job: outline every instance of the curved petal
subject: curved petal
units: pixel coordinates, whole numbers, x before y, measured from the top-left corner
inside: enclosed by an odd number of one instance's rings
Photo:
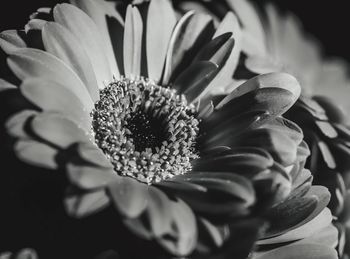
[[[138,217],[143,213],[147,206],[149,202],[150,196],[149,198],[148,187],[146,184],[138,182],[138,181],[128,177],[118,177],[117,179],[108,185],[108,192],[114,205],[122,216],[129,218],[134,218]]]
[[[310,237],[313,235],[315,235],[330,224],[331,224],[332,220],[332,215],[329,209],[325,208],[322,212],[313,219],[305,224],[300,226],[281,235],[280,235],[266,239],[259,240],[256,244],[263,245],[281,243],[289,242],[297,240],[299,240]]]
[[[253,78],[244,83],[235,89],[222,100],[215,108],[219,109],[232,100],[254,90],[264,88],[279,88],[287,90],[293,94],[293,104],[299,97],[301,92],[301,88],[297,80],[292,76],[286,73],[267,73],[269,74],[260,75]]]
[[[58,152],[58,150],[51,147],[45,144],[32,140],[20,140],[15,143],[14,149],[19,159],[33,165],[49,169],[58,169],[58,164],[56,160],[56,156]]]
[[[107,207],[109,203],[109,199],[104,190],[100,190],[91,192],[80,192],[73,189],[68,189],[67,192],[66,197],[64,201],[67,212],[70,216],[78,218],[82,218],[98,212]]]
[[[108,2],[103,0],[70,0],[70,2],[81,9],[90,16],[97,26],[100,33],[103,38],[103,42],[105,45],[104,52],[105,52],[112,72],[115,77],[119,77],[119,71],[116,60],[115,55],[112,44],[108,25],[107,18],[112,17],[117,20],[121,24],[123,24],[123,19],[116,10],[113,3]]]
[[[234,40],[234,46],[231,52],[224,65],[217,75],[212,81],[207,89],[206,93],[214,93],[214,94],[226,92],[227,90],[225,87],[230,84],[233,80],[233,75],[238,63],[241,50],[241,43],[242,39],[241,30],[237,17],[231,12],[228,12],[224,18],[221,22],[216,32],[213,37],[214,38],[225,33],[230,32],[232,33],[232,37]]]
[[[39,137],[48,142],[60,148],[67,148],[71,145],[78,142],[90,142],[89,136],[72,121],[67,118],[61,114],[55,113],[45,112],[47,113],[42,113],[36,116],[31,123],[31,126],[34,132]]]
[[[298,258],[307,259],[338,259],[338,257],[335,249],[323,245],[315,244],[291,244],[262,254],[262,255],[253,256],[252,259],[294,259]]]
[[[166,249],[172,253],[178,256],[185,256],[190,254],[194,249],[197,243],[197,225],[195,216],[191,209],[181,200],[171,201],[172,223],[173,228],[171,232],[167,236],[161,237],[157,239],[160,244]]]
[[[88,90],[94,102],[99,101],[99,96],[97,83],[93,68],[87,54],[73,34],[67,29],[61,25],[57,23],[52,22],[48,22],[43,28],[42,33],[43,42],[46,50],[57,57],[61,60],[77,73],[77,74],[84,83]]]
[[[81,102],[79,98],[71,91],[59,83],[52,81],[44,79],[38,78],[30,78],[25,80],[24,80],[20,88],[21,91],[24,96],[36,105],[45,111],[52,111],[56,112],[61,113],[65,116],[71,119],[75,122],[89,134],[91,130],[91,118],[89,113]]]
[[[103,42],[103,38],[98,30],[96,24],[92,21],[90,17],[81,10],[73,5],[67,4],[59,4],[54,8],[53,12],[54,16],[54,20],[65,27],[73,33],[79,41],[80,46],[83,48],[89,57],[91,63],[96,75],[97,83],[100,89],[104,89],[105,85],[113,81],[113,75],[114,71],[112,71],[107,58],[107,54],[105,51],[105,45]]]
[[[33,110],[24,110],[14,115],[7,120],[5,126],[8,133],[13,137],[26,139],[30,138],[25,128],[25,124],[27,123],[29,118],[34,118],[34,116],[38,114],[38,112]]]
[[[147,59],[148,77],[152,80],[158,82],[161,78],[163,70],[165,64],[165,60],[170,40],[176,21],[175,13],[173,9],[169,0],[154,0],[150,2],[147,18],[147,22],[146,47]]]
[[[85,190],[89,190],[93,189],[102,188],[106,186],[119,178],[119,176],[115,173],[113,169],[109,168],[105,168],[83,165],[77,165],[70,162],[66,167],[68,177],[71,183],[80,188]]]
[[[11,89],[16,89],[18,88],[14,85],[2,79],[0,79],[0,92]]]
[[[55,81],[68,88],[79,98],[86,108],[90,111],[93,109],[93,102],[88,91],[78,76],[60,60],[51,54],[40,50],[25,48],[12,53],[8,60],[8,64],[17,77],[22,80],[34,77],[43,78]]]
[[[23,48],[27,47],[27,45],[20,35],[20,32],[16,30],[8,30],[0,33],[0,47],[5,53],[9,55],[11,53],[21,48]]]

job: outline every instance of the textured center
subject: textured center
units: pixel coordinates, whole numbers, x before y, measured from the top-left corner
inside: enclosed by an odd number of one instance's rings
[[[191,170],[191,161],[198,157],[195,147],[195,143],[198,132],[198,120],[194,117],[195,109],[192,105],[188,105],[184,96],[177,94],[175,90],[156,85],[145,79],[131,80],[123,78],[119,81],[113,82],[100,92],[100,100],[95,103],[95,108],[91,114],[93,120],[92,127],[96,143],[110,160],[114,166],[115,171],[120,175],[132,177],[149,184],[170,178],[176,175],[183,174]]]
[[[160,125],[160,121],[152,116],[151,114],[146,113],[140,108],[136,113],[134,113],[127,123],[127,129],[129,129],[131,133],[129,136],[134,140],[135,150],[141,152],[146,149],[149,148],[155,151],[155,148],[161,146],[162,142],[166,140],[166,134]]]

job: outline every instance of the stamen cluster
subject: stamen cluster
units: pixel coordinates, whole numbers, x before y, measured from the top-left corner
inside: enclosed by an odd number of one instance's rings
[[[95,103],[95,108],[91,114],[93,120],[92,127],[96,143],[110,160],[119,175],[132,177],[142,182],[149,184],[167,179],[177,175],[183,174],[191,170],[191,160],[199,157],[195,150],[195,143],[198,132],[198,121],[195,117],[195,109],[193,105],[188,105],[185,96],[176,94],[176,90],[159,86],[144,78],[133,80],[123,78],[118,81],[113,82],[100,91],[100,100]]]

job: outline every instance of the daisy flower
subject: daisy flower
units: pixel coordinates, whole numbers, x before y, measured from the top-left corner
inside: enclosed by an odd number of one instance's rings
[[[325,188],[311,186],[312,176],[303,168],[308,152],[299,126],[281,116],[295,103],[300,93],[299,82],[288,73],[269,73],[252,78],[224,96],[219,96],[222,87],[233,83],[232,75],[238,63],[241,50],[241,28],[235,14],[230,11],[218,25],[210,16],[190,11],[183,15],[177,16],[168,0],[155,0],[139,5],[128,5],[123,16],[117,11],[113,3],[100,0],[75,0],[68,4],[58,4],[53,9],[41,8],[33,15],[23,30],[10,30],[0,33],[0,47],[8,55],[7,62],[10,72],[0,82],[2,91],[19,91],[31,105],[9,117],[6,123],[7,132],[16,139],[14,149],[18,157],[25,162],[52,170],[61,169],[65,171],[68,184],[64,200],[67,213],[76,218],[88,217],[112,205],[116,212],[116,220],[121,220],[130,232],[141,238],[158,244],[167,256],[199,258],[222,258],[233,255],[246,259],[267,218],[279,217],[285,223],[265,231],[266,243],[278,238],[289,241],[304,237],[306,221],[309,229],[318,221],[327,222],[329,216],[324,209],[330,196]],[[304,197],[300,203],[295,197]],[[296,217],[290,221],[290,212]],[[307,211],[299,210],[307,206]]]

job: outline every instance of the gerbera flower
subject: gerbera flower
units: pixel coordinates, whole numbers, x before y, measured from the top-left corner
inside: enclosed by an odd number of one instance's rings
[[[31,18],[24,31],[6,31],[1,33],[0,46],[8,55],[8,67],[20,82],[18,89],[33,106],[11,116],[6,124],[8,132],[17,139],[14,149],[20,159],[29,163],[50,169],[64,168],[69,182],[65,198],[67,213],[78,218],[89,216],[112,204],[126,227],[139,237],[156,242],[169,254],[176,256],[211,254],[217,249],[224,247],[216,258],[233,254],[239,258],[247,256],[263,222],[266,209],[274,205],[278,214],[281,202],[291,193],[311,204],[310,210],[297,216],[297,222],[312,221],[327,204],[327,190],[310,188],[311,176],[302,168],[308,152],[298,126],[281,117],[299,97],[300,87],[294,77],[284,73],[271,73],[253,78],[221,99],[211,99],[215,89],[232,83],[231,77],[238,61],[240,50],[239,38],[240,27],[235,15],[231,13],[215,28],[210,16],[191,12],[177,19],[170,2],[162,0],[153,0],[145,6],[128,6],[124,17],[117,12],[111,3],[103,1],[78,0],[68,4],[60,4],[51,9],[40,9]],[[270,229],[270,236],[283,235],[285,228]],[[7,81],[1,80],[1,89],[17,88]],[[237,230],[247,236],[242,241]]]
[[[315,183],[323,185],[329,188],[332,195],[332,199],[329,205],[334,215],[344,221],[348,212],[345,201],[348,197],[346,179],[349,166],[346,161],[349,153],[347,145],[348,139],[348,130],[345,125],[344,117],[336,106],[329,102],[328,98],[315,96],[321,95],[333,98],[348,106],[348,102],[340,101],[346,99],[347,88],[349,83],[346,77],[344,62],[335,60],[326,63],[323,59],[316,41],[305,35],[300,29],[300,24],[294,16],[281,17],[271,4],[266,10],[267,18],[262,17],[250,2],[243,0],[230,0],[217,3],[213,1],[183,1],[177,2],[179,10],[186,10],[188,7],[201,10],[216,16],[218,20],[222,19],[227,11],[235,11],[242,25],[242,52],[240,66],[235,72],[234,76],[237,81],[248,79],[254,75],[270,72],[283,71],[295,75],[301,83],[303,95],[287,114],[287,118],[296,122],[302,129],[305,135],[305,140],[311,147],[311,154],[306,165],[311,171],[315,178]],[[292,246],[266,253],[266,258],[271,258],[282,253],[288,257],[291,251],[297,249],[294,242]],[[314,253],[310,247],[310,252],[306,248],[297,250],[307,256]],[[337,237],[334,228],[329,226],[329,236]],[[340,247],[342,247],[344,237],[340,237]],[[337,85],[337,89],[332,89],[328,87]],[[343,236],[345,231],[341,229],[341,236]],[[307,243],[309,239],[305,239],[301,242]]]

